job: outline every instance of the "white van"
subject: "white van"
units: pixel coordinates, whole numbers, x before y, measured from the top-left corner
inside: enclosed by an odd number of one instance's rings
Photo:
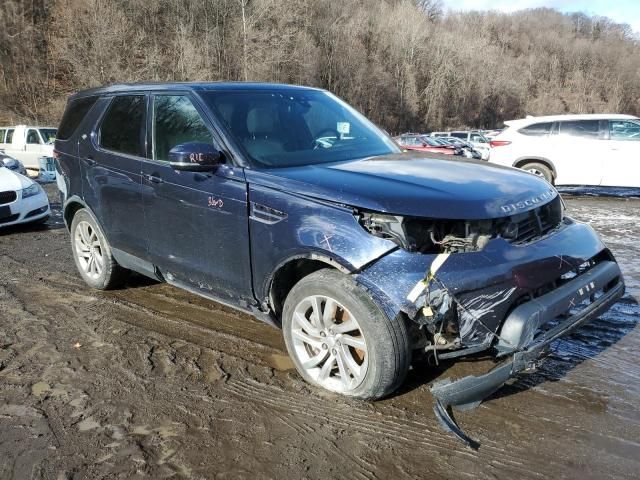
[[[0,151],[4,151],[8,155],[21,161],[27,169],[39,169],[39,158],[44,156],[49,157],[53,157],[53,145],[56,135],[57,129],[53,127],[46,127],[19,125],[8,127],[0,127]]]
[[[535,117],[504,122],[509,127],[491,140],[492,151],[490,162],[510,166],[518,167],[545,178],[554,185],[640,187],[640,120],[635,116],[616,114],[584,114]]]

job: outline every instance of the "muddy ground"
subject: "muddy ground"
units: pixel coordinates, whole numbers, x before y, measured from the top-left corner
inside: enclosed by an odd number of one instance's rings
[[[292,370],[279,331],[239,313],[174,288],[133,276],[126,289],[105,293],[89,290],[76,273],[53,186],[46,186],[57,214],[45,227],[22,227],[0,232],[0,479],[249,478],[349,478],[358,480],[396,478],[637,478],[640,467],[640,307],[640,245],[637,234],[640,221],[640,200],[567,198],[570,214],[595,225],[617,256],[627,277],[628,296],[602,318],[554,345],[553,354],[540,370],[499,391],[475,411],[456,414],[464,430],[482,444],[475,452],[439,428],[432,411],[433,401],[427,386],[434,380],[488,368],[473,361],[434,369],[423,365],[413,369],[405,387],[393,397],[376,403],[349,401],[308,387]]]

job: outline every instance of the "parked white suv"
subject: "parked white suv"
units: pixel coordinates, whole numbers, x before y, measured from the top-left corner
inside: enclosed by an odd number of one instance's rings
[[[473,145],[474,149],[478,151],[481,155],[482,160],[488,160],[490,155],[490,140],[479,131],[451,131],[449,132],[433,132],[429,135],[436,137],[455,137],[470,143]]]
[[[20,125],[8,127],[0,127],[0,151],[4,151],[8,155],[22,162],[26,168],[30,168],[39,169],[39,158],[44,156],[49,157],[53,157],[53,145],[56,135],[56,128],[52,127],[46,127]]]
[[[640,187],[640,120],[634,116],[617,114],[584,114],[535,117],[504,122],[508,127],[491,141],[492,150],[490,162],[517,167],[545,178],[556,185],[578,185],[630,187]]]

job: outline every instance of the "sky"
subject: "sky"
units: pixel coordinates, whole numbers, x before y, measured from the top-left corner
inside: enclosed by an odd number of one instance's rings
[[[636,33],[640,33],[640,0],[443,0],[444,7],[450,10],[495,10],[505,12],[512,12],[523,9],[543,7],[553,8],[563,12],[581,12],[591,15],[606,16],[618,23],[629,23]]]

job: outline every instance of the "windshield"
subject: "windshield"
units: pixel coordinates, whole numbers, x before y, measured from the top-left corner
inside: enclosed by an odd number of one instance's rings
[[[341,161],[401,152],[392,140],[365,118],[346,104],[327,92],[311,90],[278,90],[211,91],[203,93],[203,97],[227,130],[255,166],[276,168],[309,165]]]
[[[39,131],[43,140],[45,144],[52,143],[55,141],[56,135],[57,130],[52,128],[40,128]]]

